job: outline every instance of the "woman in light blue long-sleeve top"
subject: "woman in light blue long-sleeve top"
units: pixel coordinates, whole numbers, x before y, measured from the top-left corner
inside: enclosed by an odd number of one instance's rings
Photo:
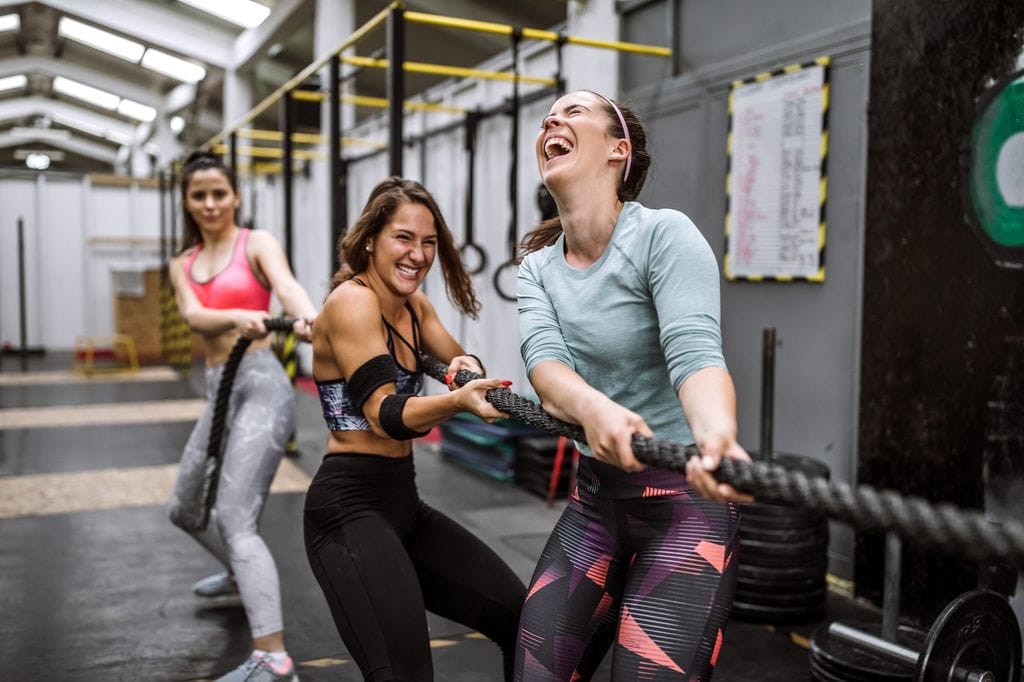
[[[535,390],[550,414],[584,427],[589,446],[583,446],[575,490],[539,561],[521,618],[516,661],[516,680],[586,680],[613,644],[613,679],[708,680],[713,673],[732,601],[736,577],[739,518],[733,502],[746,498],[710,476],[721,456],[750,459],[736,440],[735,392],[722,355],[719,321],[719,278],[716,258],[695,225],[680,211],[650,209],[636,202],[650,165],[644,129],[631,110],[591,91],[575,91],[558,100],[544,119],[535,145],[541,178],[558,205],[559,215],[527,235],[517,284],[522,355]],[[692,460],[685,474],[641,466],[631,451],[634,434],[697,445],[703,456]]]

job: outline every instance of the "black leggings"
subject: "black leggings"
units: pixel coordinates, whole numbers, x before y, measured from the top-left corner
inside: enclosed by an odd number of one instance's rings
[[[310,565],[323,591],[342,640],[367,680],[433,680],[426,610],[475,629],[496,643],[503,651],[505,680],[511,679],[519,614],[525,597],[525,585],[487,545],[452,520],[422,502],[417,494],[412,457],[396,458],[358,454],[340,454],[325,457],[307,493],[304,515],[305,544]]]

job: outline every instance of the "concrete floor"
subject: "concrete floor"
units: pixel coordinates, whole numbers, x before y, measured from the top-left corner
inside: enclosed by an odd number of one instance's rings
[[[237,665],[251,649],[245,618],[238,599],[202,600],[189,592],[191,582],[220,569],[195,543],[169,523],[163,505],[183,445],[195,416],[189,400],[201,396],[201,371],[182,381],[157,373],[149,380],[124,381],[115,376],[86,381],[58,371],[71,367],[68,356],[31,357],[24,373],[19,359],[3,358],[0,369],[0,642],[1,679],[11,682],[46,680],[192,680],[213,678]],[[275,485],[286,479],[268,501],[261,529],[276,559],[281,577],[288,647],[302,680],[359,680],[360,676],[341,643],[306,560],[300,527],[305,485],[319,464],[325,433],[316,398],[299,390],[299,457],[286,460]],[[559,511],[561,503],[550,509],[534,495],[445,461],[429,443],[419,443],[416,450],[418,482],[422,497],[488,542],[526,582]],[[715,681],[734,682],[808,679],[807,639],[821,622],[788,628],[732,621],[727,631]],[[460,625],[430,615],[436,680],[497,680],[500,658],[494,645]],[[116,414],[115,406],[141,401],[172,401],[181,408],[144,423],[76,423],[72,412],[85,406]],[[838,594],[829,594],[828,618],[870,615],[871,611]],[[42,426],[21,426],[16,416],[27,407],[47,416]],[[595,680],[609,680],[607,659]]]

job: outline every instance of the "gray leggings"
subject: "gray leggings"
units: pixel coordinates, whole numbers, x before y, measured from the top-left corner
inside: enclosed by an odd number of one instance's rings
[[[207,529],[191,534],[234,574],[254,639],[283,630],[279,582],[276,567],[268,548],[258,533],[258,522],[272,482],[294,424],[295,402],[294,392],[280,363],[270,350],[259,350],[246,353],[237,371],[229,405],[223,460],[216,500]],[[194,428],[184,450],[176,483],[170,501],[172,516],[202,475],[215,397],[223,366],[205,369],[206,391],[209,402]]]

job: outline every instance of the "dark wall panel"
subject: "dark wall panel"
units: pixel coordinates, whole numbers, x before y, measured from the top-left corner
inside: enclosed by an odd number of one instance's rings
[[[975,101],[990,80],[1010,72],[1021,50],[1024,4],[1016,0],[875,0],[873,8],[863,310],[862,361],[859,436],[859,483],[892,488],[969,507],[981,507],[984,498],[983,463],[991,418],[989,406],[1009,372],[1019,384],[1022,365],[1007,362],[1011,337],[1024,335],[1024,273],[997,267],[965,220],[960,188],[959,147],[974,119]],[[903,562],[903,612],[928,620],[952,597],[975,584],[975,566],[908,547]],[[882,544],[878,537],[860,537],[855,584],[861,595],[877,599],[881,589]]]

